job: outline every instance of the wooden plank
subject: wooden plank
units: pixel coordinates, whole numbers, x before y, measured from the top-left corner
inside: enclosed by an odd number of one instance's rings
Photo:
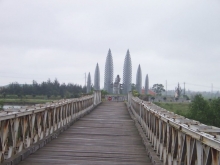
[[[141,139],[135,126],[133,121],[130,117],[123,102],[105,102],[88,115],[78,121],[54,140],[33,154],[23,161],[18,164],[23,165],[36,165],[61,164],[84,165],[127,165],[148,165],[152,164],[149,159]]]

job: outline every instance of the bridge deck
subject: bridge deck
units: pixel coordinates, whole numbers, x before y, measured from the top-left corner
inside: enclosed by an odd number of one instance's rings
[[[77,121],[74,125],[64,132],[59,136],[44,147],[39,150],[33,154],[23,161],[18,164],[22,165],[36,165],[61,164],[84,165],[149,165],[151,164],[146,152],[143,144],[136,128],[126,109],[124,103],[108,102],[104,102],[98,107],[88,115]]]

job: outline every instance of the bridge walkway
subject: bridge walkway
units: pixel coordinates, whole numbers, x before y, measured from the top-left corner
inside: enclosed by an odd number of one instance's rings
[[[151,165],[150,159],[148,157],[141,139],[135,126],[134,123],[126,109],[125,104],[121,102],[104,102],[94,110],[88,115],[82,118],[71,126],[70,128],[61,134],[55,139],[48,144],[31,155],[26,159],[18,164],[20,165],[43,165],[54,164],[89,165]]]

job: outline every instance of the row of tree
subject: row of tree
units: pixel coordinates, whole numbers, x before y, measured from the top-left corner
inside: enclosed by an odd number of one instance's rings
[[[81,93],[86,93],[86,89],[85,85],[83,88],[81,85],[73,84],[69,83],[69,84],[62,83],[64,84],[60,84],[56,78],[53,82],[49,78],[48,81],[44,82],[43,82],[40,84],[33,80],[33,83],[31,84],[18,84],[17,82],[9,84],[10,85],[6,87],[1,90],[0,93],[5,97],[8,95],[16,95],[20,96],[31,95],[34,97],[37,95],[46,95],[48,98],[53,95],[54,96],[68,97],[79,97]]]
[[[151,89],[158,95],[159,95],[163,94],[161,93],[165,91],[163,84],[154,84]],[[136,84],[133,83],[131,87],[131,90],[134,91],[138,92],[136,88]]]
[[[164,86],[161,84],[154,84],[152,88],[152,89],[157,95],[161,95],[163,93],[161,92],[165,92]]]
[[[211,125],[215,126],[220,127],[220,98],[217,98],[208,100],[204,99],[204,97],[200,94],[199,94],[195,96],[191,104],[190,105],[190,109],[188,115],[187,113],[187,117],[201,122],[202,123],[209,125]]]

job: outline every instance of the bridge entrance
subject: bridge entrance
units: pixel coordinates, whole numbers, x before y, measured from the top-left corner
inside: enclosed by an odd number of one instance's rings
[[[105,101],[116,102],[122,102],[127,101],[127,95],[106,95],[105,97]]]

